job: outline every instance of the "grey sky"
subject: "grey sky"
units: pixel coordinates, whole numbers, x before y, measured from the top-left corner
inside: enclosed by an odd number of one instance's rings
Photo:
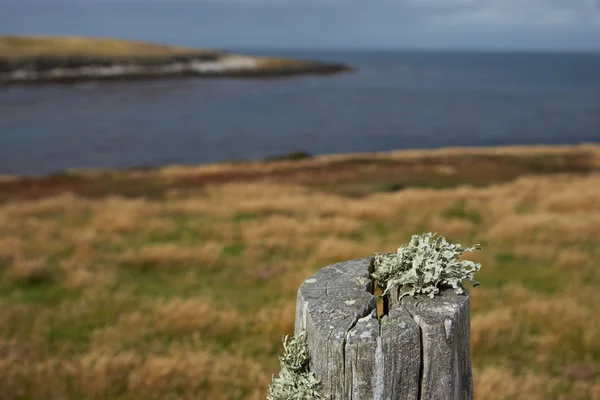
[[[600,0],[375,0],[370,2],[353,0],[48,0],[0,0],[0,33],[70,34],[129,37],[173,43],[229,48],[233,47],[376,48],[479,49],[600,50]]]

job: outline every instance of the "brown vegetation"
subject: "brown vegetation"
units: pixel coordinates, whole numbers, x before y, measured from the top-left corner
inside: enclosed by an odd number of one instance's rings
[[[109,38],[100,38],[65,36],[22,36],[0,35],[0,58],[17,59],[43,57],[93,57],[163,57],[171,55],[176,55],[207,52],[213,53],[209,50],[202,50],[183,47],[169,46],[140,41]]]
[[[301,281],[327,263],[393,250],[415,233],[434,231],[462,244],[483,243],[484,250],[468,257],[484,263],[477,277],[482,286],[472,290],[472,342],[476,399],[600,399],[600,295],[598,291],[600,248],[600,146],[570,148],[453,150],[319,158],[310,160],[196,167],[171,167],[156,171],[77,173],[60,177],[8,180],[0,184],[0,399],[163,399],[264,399],[271,375],[277,372],[282,336],[293,330],[295,295]]]

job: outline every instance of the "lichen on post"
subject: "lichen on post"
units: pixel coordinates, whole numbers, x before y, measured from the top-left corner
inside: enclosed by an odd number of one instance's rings
[[[309,356],[305,340],[304,331],[289,341],[286,335],[283,340],[284,354],[280,358],[281,370],[278,378],[273,378],[272,383],[269,388],[267,400],[320,400],[322,397],[317,388],[318,382],[313,373],[309,371],[308,366]]]

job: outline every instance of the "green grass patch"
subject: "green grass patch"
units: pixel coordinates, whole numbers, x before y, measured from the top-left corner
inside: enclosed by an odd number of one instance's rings
[[[384,221],[376,221],[370,222],[364,224],[360,231],[352,234],[349,238],[360,242],[364,241],[368,238],[376,237],[380,239],[386,239],[395,233],[398,225],[394,222]]]
[[[500,332],[495,336],[493,341],[486,342],[481,345],[477,351],[472,352],[472,362],[480,367],[491,366],[504,366],[518,374],[529,372],[541,372],[542,369],[531,363],[531,360],[535,358],[537,351],[536,343],[531,338],[539,334],[538,330],[535,326],[526,327],[520,326],[521,329],[515,334],[509,329],[505,332]]]
[[[96,303],[91,303],[86,313],[69,317],[53,319],[51,324],[48,329],[45,336],[46,343],[51,350],[64,352],[67,348],[69,352],[77,353],[86,350],[89,346],[92,336],[94,332],[116,324],[120,314],[124,311],[116,304],[111,301]]]
[[[531,260],[527,258],[519,256],[511,252],[498,252],[494,258],[495,261],[493,265],[484,265],[482,269],[477,273],[476,278],[484,287],[503,287],[514,282],[518,282],[524,287],[539,293],[550,294],[556,293],[560,291],[564,288],[565,282],[569,282],[569,274],[558,270],[547,263]]]
[[[386,242],[401,244],[409,242],[412,234],[421,233],[421,229],[426,229],[426,222],[420,225],[419,229],[412,233],[406,231],[402,228],[405,223],[406,214],[402,212],[397,215],[389,219],[381,220],[375,220],[365,221],[360,229],[360,233],[362,240],[366,240],[369,238],[376,238]]]
[[[131,240],[124,236],[124,240],[120,243],[116,243],[108,242],[103,240],[101,241],[93,242],[90,246],[92,250],[96,253],[101,254],[120,254],[129,248]]]
[[[397,192],[411,188],[436,189],[442,189],[455,187],[461,184],[470,183],[462,179],[443,178],[432,176],[433,177],[413,178],[408,178],[401,180],[396,179],[391,181],[374,179],[364,180],[361,178],[355,181],[334,183],[316,184],[312,186],[323,191],[353,198],[361,198],[376,193],[390,193]]]
[[[198,215],[188,216],[176,214],[164,216],[175,223],[175,229],[171,231],[147,233],[143,232],[136,232],[126,233],[121,236],[123,240],[119,243],[99,242],[93,244],[91,248],[100,253],[110,253],[119,254],[129,250],[138,250],[147,246],[163,244],[172,244],[196,246],[205,241],[206,236],[202,230],[202,226],[211,222],[211,217],[203,215]]]
[[[272,246],[260,246],[258,249],[259,254],[258,257],[259,262],[268,262],[282,261],[296,259],[300,254],[304,254],[301,250],[295,249],[293,247],[282,245],[274,245]]]
[[[54,268],[44,266],[34,270],[26,271],[21,274],[16,273],[8,274],[7,280],[11,282],[16,288],[30,288],[41,287],[54,284],[57,281],[56,272]]]
[[[237,257],[241,256],[244,252],[247,246],[243,243],[234,243],[232,244],[227,246],[223,248],[222,253],[224,256],[233,257]]]
[[[260,282],[254,281],[250,283],[245,283],[245,279],[240,274],[236,281],[229,281],[232,283],[220,282],[212,288],[211,293],[214,297],[234,306],[244,312],[252,311],[276,303],[286,296],[281,287],[280,282],[276,279],[265,280]]]
[[[201,295],[210,297],[216,302],[223,302],[227,304],[233,304],[244,309],[264,306],[281,298],[281,292],[278,286],[273,284],[274,279],[267,279],[257,282],[248,278],[244,273],[248,268],[243,264],[239,264],[239,256],[245,247],[238,244],[230,249],[227,257],[222,260],[218,269],[208,268],[198,265],[189,265],[184,268],[168,268],[150,262],[132,265],[124,265],[118,269],[117,287],[136,297],[143,298],[153,298],[157,297],[170,298],[180,297],[187,298]]]
[[[11,285],[13,286],[3,285],[0,288],[0,296],[2,300],[9,304],[16,304],[20,303],[44,305],[45,306],[56,306],[64,302],[76,300],[80,295],[80,291],[76,290],[69,290],[61,287],[56,283],[51,281],[47,281],[32,285]]]
[[[154,297],[158,296],[167,298],[174,297],[182,297],[184,298],[200,294],[205,286],[210,284],[212,275],[210,271],[204,271],[199,267],[190,266],[187,268],[166,268],[155,263],[147,262],[134,265],[126,265],[118,269],[118,281],[117,285],[134,296],[149,297]]]
[[[56,261],[48,260],[46,264],[34,269],[20,273],[15,273],[8,270],[0,270],[0,298],[10,304],[24,303],[29,304],[36,304],[50,306],[54,306],[66,301],[75,299],[80,295],[80,291],[67,289],[62,287],[61,282],[63,278],[57,267]],[[7,262],[7,269],[10,268]]]
[[[158,232],[142,238],[142,241],[138,244],[142,245],[168,243],[197,244],[203,240],[203,236],[202,232],[198,227],[210,222],[210,217],[199,215],[190,216],[178,215],[172,215],[168,218],[175,223],[176,229],[172,232]]]
[[[406,186],[404,182],[385,182],[387,183],[382,183],[376,186],[375,191],[378,192],[388,193],[397,192],[402,190],[406,188]]]
[[[251,221],[255,220],[259,218],[259,215],[255,214],[256,213],[236,212],[232,218],[233,223],[239,223],[245,221]]]
[[[478,212],[472,211],[467,210],[463,201],[458,201],[453,206],[443,211],[441,215],[447,219],[460,219],[469,221],[476,225],[482,222],[482,216]]]
[[[521,258],[519,257],[515,254],[511,252],[500,252],[495,255],[495,260],[500,263],[510,263],[517,262],[524,263],[528,260],[525,258]]]
[[[197,347],[193,340],[192,335],[201,334],[205,343],[203,347],[208,348],[214,354],[224,353],[229,352],[238,339],[239,331],[232,332],[227,334],[203,331],[201,332],[178,332],[155,330],[151,330],[143,335],[132,340],[124,339],[120,344],[120,348],[125,351],[131,350],[148,354],[169,356],[170,350],[170,345]]]
[[[365,240],[366,236],[364,232],[355,232],[345,236],[349,239],[353,241],[359,242],[363,242]]]
[[[518,205],[515,210],[516,214],[519,215],[523,215],[531,213],[534,210],[532,206],[526,205]]]

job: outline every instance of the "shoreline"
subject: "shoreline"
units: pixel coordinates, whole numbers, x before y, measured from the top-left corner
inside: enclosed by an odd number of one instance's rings
[[[510,157],[515,158],[524,158],[563,157],[576,155],[581,158],[580,163],[570,160],[575,164],[585,165],[593,170],[600,170],[600,143],[583,142],[578,144],[568,145],[519,145],[456,147],[451,146],[431,149],[407,149],[371,152],[334,153],[314,155],[303,152],[295,152],[253,160],[237,161],[224,160],[219,162],[207,163],[181,164],[175,163],[158,166],[140,166],[108,168],[73,168],[46,174],[24,174],[0,173],[0,183],[7,182],[44,180],[59,177],[85,178],[91,176],[111,174],[133,174],[137,176],[157,174],[173,177],[181,177],[187,175],[237,172],[241,171],[249,173],[260,171],[272,173],[283,170],[301,170],[305,168],[319,168],[342,164],[357,165],[413,162],[423,160],[440,160],[466,158]],[[586,159],[580,157],[586,154]]]
[[[105,197],[167,199],[179,193],[201,193],[212,188],[235,185],[301,186],[354,199],[364,198],[379,193],[394,193],[410,189],[434,191],[453,188],[479,187],[504,184],[515,180],[569,174],[576,176],[597,176],[600,172],[600,144],[582,144],[570,146],[522,146],[479,148],[443,148],[436,150],[407,150],[384,152],[322,155],[295,160],[228,162],[198,165],[166,165],[158,168],[96,169],[72,169],[65,172],[39,176],[0,175],[0,206],[12,202],[34,201],[64,195],[70,195],[88,199]]]
[[[239,55],[223,51],[179,48],[142,42],[103,39],[69,38],[36,38],[0,36],[0,86],[28,84],[67,83],[94,81],[141,80],[192,77],[217,78],[263,78],[306,75],[326,75],[357,71],[354,67],[338,63],[270,57]],[[108,50],[98,51],[94,49],[107,44],[111,45]]]
[[[305,61],[289,62],[282,66],[268,65],[269,60],[256,57],[243,57],[235,55],[229,55],[216,60],[206,60],[192,58],[188,61],[168,61],[162,64],[148,60],[148,64],[140,63],[117,63],[106,65],[90,64],[85,66],[66,68],[58,66],[44,70],[38,70],[31,68],[23,68],[0,73],[0,86],[58,83],[74,83],[104,81],[127,81],[194,77],[201,78],[273,78],[289,76],[312,75],[328,75],[356,71],[354,68],[340,64],[321,63],[314,61]]]

